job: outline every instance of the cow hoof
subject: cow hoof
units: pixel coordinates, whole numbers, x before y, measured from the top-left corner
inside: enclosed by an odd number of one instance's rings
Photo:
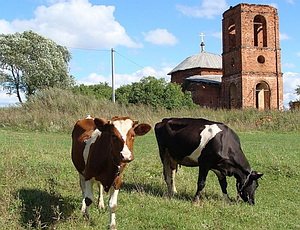
[[[111,230],[117,230],[116,225],[110,225],[109,228]]]
[[[105,209],[105,207],[104,203],[99,202],[98,205],[98,209],[103,210]]]
[[[224,193],[223,198],[224,203],[231,204],[232,202],[232,201],[226,193],[225,195]]]
[[[196,206],[201,206],[202,203],[200,199],[198,198],[200,197],[195,197],[192,202],[193,205]]]
[[[83,216],[86,221],[88,221],[90,218],[88,213],[83,213]]]
[[[100,210],[104,210],[105,208],[105,206],[103,205],[98,205],[98,209]]]

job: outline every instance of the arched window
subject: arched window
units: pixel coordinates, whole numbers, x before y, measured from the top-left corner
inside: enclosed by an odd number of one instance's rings
[[[232,48],[234,48],[236,45],[236,28],[235,23],[233,19],[230,19],[229,24],[227,31],[229,40],[229,49]]]
[[[267,29],[266,20],[264,16],[260,15],[256,15],[254,18],[253,26],[254,28],[254,46],[263,47],[267,47]]]
[[[256,85],[256,108],[261,110],[270,109],[270,90],[269,85],[265,82],[261,82]]]

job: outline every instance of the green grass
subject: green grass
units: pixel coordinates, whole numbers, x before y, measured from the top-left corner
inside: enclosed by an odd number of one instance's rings
[[[180,167],[176,177],[178,195],[170,200],[166,195],[167,190],[162,175],[162,168],[153,131],[135,141],[135,160],[131,162],[125,172],[124,183],[119,195],[117,215],[118,229],[163,229],[167,230],[182,229],[284,229],[300,229],[300,173],[299,169],[300,161],[300,133],[239,132],[244,151],[253,168],[264,173],[256,194],[256,205],[252,206],[242,203],[228,204],[222,201],[221,191],[214,173],[209,173],[202,203],[198,206],[194,206],[191,201],[195,193],[197,177],[197,168]],[[71,139],[69,134],[39,132],[14,130],[5,128],[0,130],[0,203],[0,229],[107,229],[109,214],[108,210],[100,211],[94,206],[91,207],[91,220],[86,222],[80,214],[81,196],[78,180],[78,175],[73,166],[70,157]],[[235,189],[235,182],[233,178],[229,178],[229,196],[234,198],[236,194]]]

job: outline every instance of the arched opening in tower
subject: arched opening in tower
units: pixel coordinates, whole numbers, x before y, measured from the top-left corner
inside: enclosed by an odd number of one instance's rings
[[[265,82],[261,82],[256,85],[256,108],[260,110],[263,110],[270,109],[270,90],[269,85]]]

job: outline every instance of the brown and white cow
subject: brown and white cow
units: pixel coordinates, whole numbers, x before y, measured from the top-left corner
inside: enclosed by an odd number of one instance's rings
[[[117,197],[122,181],[122,174],[127,163],[134,159],[133,152],[133,145],[135,136],[141,136],[149,132],[151,126],[145,123],[139,124],[128,117],[114,117],[110,120],[99,118],[93,118],[89,116],[88,117],[77,121],[72,132],[72,160],[75,167],[79,173],[81,190],[83,198],[81,210],[85,217],[89,217],[88,210],[93,200],[93,183],[98,182],[99,190],[98,208],[104,208],[103,193],[103,187],[105,192],[110,192],[109,204],[110,212],[110,221],[109,225],[110,229],[116,229],[116,218],[115,213],[117,205]]]
[[[255,202],[254,197],[255,191],[258,186],[258,180],[263,174],[257,172],[252,169],[241,148],[240,140],[234,131],[224,124],[203,119],[183,118],[169,118],[163,120],[155,125],[155,132],[161,160],[163,164],[163,169],[164,177],[168,187],[169,196],[176,193],[175,180],[175,175],[178,164],[190,167],[199,167],[199,172],[197,188],[194,200],[199,201],[200,193],[204,187],[208,171],[211,170],[217,175],[224,197],[228,200],[227,189],[227,185],[226,176],[234,176],[236,179],[236,186],[238,194],[244,201],[253,205]]]

